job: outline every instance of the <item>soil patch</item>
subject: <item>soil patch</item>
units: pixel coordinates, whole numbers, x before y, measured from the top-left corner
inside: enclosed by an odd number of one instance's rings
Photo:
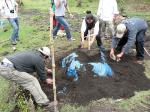
[[[121,62],[115,62],[109,59],[109,52],[108,50],[106,54],[108,63],[111,67],[114,72],[114,73],[113,77],[93,77],[93,74],[91,70],[91,66],[87,65],[86,66],[86,71],[78,71],[79,76],[79,80],[76,82],[72,82],[66,79],[65,72],[65,70],[60,67],[60,63],[62,58],[66,57],[69,53],[76,52],[79,56],[78,60],[86,64],[86,63],[93,62],[98,62],[99,60],[99,53],[97,49],[94,49],[89,52],[83,51],[79,49],[75,49],[69,52],[65,52],[65,50],[63,50],[64,52],[59,53],[58,51],[56,54],[56,78],[58,101],[64,103],[69,103],[85,105],[94,100],[96,100],[104,98],[111,98],[116,99],[125,98],[129,98],[134,95],[135,92],[141,91],[145,91],[150,89],[150,80],[146,77],[144,73],[145,69],[143,65],[136,62],[135,54],[132,53],[124,57]],[[146,38],[145,39],[145,46],[146,50],[150,53],[150,40],[149,31],[148,34]],[[44,90],[47,94],[50,99],[53,99],[50,93],[52,93],[52,89],[48,89],[45,85],[43,88]],[[73,27],[75,25],[73,25],[72,28],[76,28],[72,30],[74,31],[78,31],[79,25],[75,26],[77,27]],[[146,52],[145,54],[145,60],[149,60],[150,58],[147,54]],[[77,18],[81,21],[81,17],[84,17],[78,14]],[[150,25],[150,23],[148,20],[148,24]]]
[[[85,72],[81,71],[78,71],[79,76],[79,80],[77,82],[73,82],[66,79],[65,72],[59,65],[60,62],[62,58],[73,52],[76,52],[79,56],[79,61],[85,63],[85,64],[91,62],[98,62],[99,60],[99,55],[98,51],[95,51],[91,53],[89,51],[88,53],[80,50],[78,49],[73,50],[73,51],[66,53],[60,57],[56,57],[56,70],[57,78],[56,76],[57,86],[57,91],[58,99],[60,102],[69,103],[75,103],[85,105],[94,100],[97,100],[103,98],[112,98],[117,99],[124,98],[128,98],[134,95],[135,92],[141,91],[145,91],[150,89],[150,80],[144,75],[144,71],[145,69],[143,65],[137,63],[135,57],[130,55],[126,56],[122,60],[121,62],[115,62],[111,60],[107,57],[108,61],[108,63],[112,68],[114,72],[114,73],[113,77],[93,77],[93,75],[92,70],[91,72],[92,67],[88,65],[86,65],[86,70]],[[47,91],[50,90],[46,88],[46,86],[45,85],[44,89],[46,93],[50,93],[53,91]],[[48,95],[50,99],[52,99],[51,95],[47,94]],[[106,56],[110,55],[108,54],[109,52],[107,52]]]

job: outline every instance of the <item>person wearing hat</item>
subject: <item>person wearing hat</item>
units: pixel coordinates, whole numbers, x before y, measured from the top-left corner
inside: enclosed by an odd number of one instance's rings
[[[52,105],[46,95],[42,90],[38,80],[34,76],[30,75],[34,72],[37,72],[37,74],[40,80],[48,84],[52,84],[52,79],[46,77],[46,70],[48,71],[49,69],[45,69],[45,59],[48,59],[50,56],[50,49],[47,47],[42,47],[37,50],[30,50],[22,52],[12,55],[6,57],[1,61],[0,66],[0,76],[1,76],[16,83],[20,85],[25,89],[30,91],[30,92],[33,96],[37,104],[44,107],[49,106],[50,104]]]
[[[136,57],[139,60],[143,60],[144,58],[144,39],[146,31],[148,27],[148,25],[146,21],[142,19],[138,18],[131,18],[129,19],[124,20],[119,24],[117,26],[116,31],[116,35],[112,38],[112,42],[110,54],[110,58],[114,59],[115,61],[115,58],[120,60],[120,59],[124,54],[128,54],[129,50],[133,45],[135,42],[136,48],[136,52],[137,50]],[[115,48],[117,48],[118,52],[119,51],[121,52],[115,56],[114,53]]]

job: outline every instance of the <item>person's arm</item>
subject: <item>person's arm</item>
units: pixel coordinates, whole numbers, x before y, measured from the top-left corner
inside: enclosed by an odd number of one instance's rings
[[[18,4],[19,3],[15,2],[15,9],[18,14]]]
[[[41,81],[46,81],[47,77],[45,69],[45,61],[44,63],[43,59],[39,59],[37,60],[36,58],[35,63],[35,68],[39,77]]]
[[[56,8],[59,8],[61,4],[61,0],[55,0],[55,4]]]
[[[67,2],[66,1],[65,7],[71,18],[73,18],[73,16],[70,10]]]
[[[126,54],[128,54],[129,50],[134,44],[136,40],[137,31],[133,28],[131,31],[131,28],[129,32],[128,30],[128,41],[127,42],[123,48],[122,52]]]
[[[4,7],[5,9],[3,1],[1,5],[0,3],[0,18],[2,18],[6,19],[7,18],[5,14],[5,10]]]
[[[52,69],[50,69],[46,67],[45,68],[46,72],[50,74],[51,72],[52,74]]]
[[[99,3],[97,12],[97,16],[100,16],[101,10],[101,6],[102,2],[99,0]]]
[[[39,77],[42,82],[46,82],[48,84],[52,84],[53,82],[53,80],[49,78],[47,78],[46,70],[50,70],[49,69],[45,67],[45,61],[44,63],[43,59],[36,59],[34,60],[35,62],[35,68]]]
[[[115,21],[117,16],[119,15],[119,10],[118,9],[117,2],[118,1],[114,0],[114,4],[113,11],[114,14],[113,21]]]
[[[116,47],[120,39],[119,39],[114,36],[113,38],[112,36],[112,41],[111,45],[110,56],[111,59],[116,60],[116,57],[114,53]]]
[[[85,18],[82,22],[81,29],[81,42],[84,42],[84,33],[86,29],[86,25]]]

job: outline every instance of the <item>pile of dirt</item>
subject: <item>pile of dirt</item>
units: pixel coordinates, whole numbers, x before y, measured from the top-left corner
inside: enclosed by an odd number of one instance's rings
[[[85,105],[94,100],[97,100],[103,98],[111,98],[115,99],[126,98],[133,96],[136,91],[145,91],[150,89],[150,80],[145,76],[144,71],[145,69],[143,65],[136,62],[135,56],[133,56],[129,55],[124,57],[120,62],[116,62],[111,60],[107,57],[108,63],[111,67],[114,73],[113,77],[94,77],[92,70],[92,67],[87,64],[86,67],[86,71],[78,71],[79,76],[79,80],[75,82],[66,79],[65,72],[66,71],[59,66],[62,58],[73,52],[75,52],[79,55],[78,60],[83,63],[85,64],[91,62],[99,62],[99,54],[98,50],[93,51],[85,52],[79,49],[76,49],[72,51],[64,54],[65,55],[59,55],[62,57],[56,57],[56,70],[57,78],[56,76],[57,90],[58,99],[60,102],[75,103]],[[47,88],[45,85],[44,89],[46,93],[52,93],[52,90]],[[51,94],[46,94],[48,95],[51,100],[52,98]],[[107,51],[106,56],[110,56],[109,55]]]

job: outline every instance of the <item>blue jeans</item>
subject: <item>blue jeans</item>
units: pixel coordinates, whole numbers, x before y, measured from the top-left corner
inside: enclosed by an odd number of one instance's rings
[[[4,21],[2,20],[0,20],[0,28],[2,28],[3,30],[4,26]]]
[[[106,62],[105,49],[103,45],[99,45],[101,46],[97,46],[99,47],[100,57],[100,62],[102,63],[106,63]]]
[[[19,31],[19,25],[18,18],[8,18],[8,20],[12,26],[13,27],[13,31],[11,37],[11,41],[15,42],[15,41],[19,39],[18,33]]]
[[[53,36],[56,36],[59,29],[60,29],[61,25],[64,26],[64,29],[66,33],[67,39],[70,39],[71,37],[70,28],[69,30],[69,25],[63,16],[57,16],[55,17],[58,23],[56,27],[54,28],[53,32]]]

